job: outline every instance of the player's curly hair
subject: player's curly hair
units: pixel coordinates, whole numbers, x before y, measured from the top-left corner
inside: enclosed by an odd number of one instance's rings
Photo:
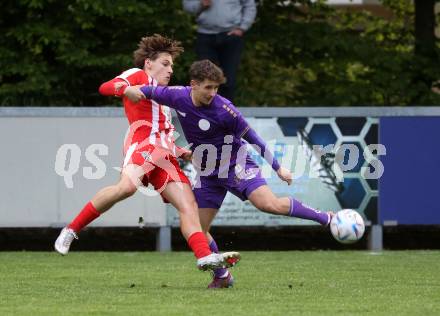
[[[226,79],[221,68],[220,68],[212,62],[206,59],[205,60],[195,61],[191,66],[189,71],[190,79],[195,80],[201,82],[207,79],[215,82],[219,84],[222,84],[226,82]]]
[[[181,46],[181,42],[162,36],[159,34],[155,34],[152,36],[147,36],[142,38],[138,45],[138,49],[133,53],[134,63],[135,67],[142,68],[144,67],[145,59],[155,60],[160,53],[169,53],[172,57],[174,59],[180,55],[185,49]]]

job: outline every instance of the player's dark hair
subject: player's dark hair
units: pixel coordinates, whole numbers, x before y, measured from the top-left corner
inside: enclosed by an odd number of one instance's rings
[[[206,79],[213,81],[219,84],[222,84],[226,82],[226,79],[223,72],[220,68],[210,61],[205,59],[206,60],[197,61],[192,64],[189,71],[190,79],[200,82],[204,81]]]
[[[142,38],[138,45],[138,49],[133,53],[135,67],[143,68],[145,63],[145,59],[149,59],[153,60],[157,59],[160,53],[169,53],[173,59],[179,56],[184,50],[179,41],[176,41],[158,34],[154,34],[153,36],[147,36]]]

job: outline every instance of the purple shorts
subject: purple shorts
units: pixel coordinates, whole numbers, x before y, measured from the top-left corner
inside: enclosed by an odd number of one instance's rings
[[[242,200],[247,200],[249,195],[256,189],[259,187],[267,184],[264,178],[262,177],[261,172],[257,164],[251,159],[247,157],[246,164],[246,168],[244,169],[238,165],[230,167],[227,178],[221,178],[217,175],[207,176],[200,178],[200,187],[193,189],[199,208],[210,208],[219,209],[228,191],[230,192]]]

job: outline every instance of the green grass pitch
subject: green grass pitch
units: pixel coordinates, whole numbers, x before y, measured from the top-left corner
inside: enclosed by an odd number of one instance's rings
[[[210,280],[210,273],[197,271],[195,261],[189,252],[166,253],[144,252],[107,253],[101,252],[71,252],[66,258],[54,253],[30,252],[0,252],[0,315],[217,315],[426,315],[440,315],[440,251],[387,251],[377,254],[364,251],[291,251],[287,252],[243,252],[240,264],[232,270],[237,283],[233,289],[211,290],[205,289]]]

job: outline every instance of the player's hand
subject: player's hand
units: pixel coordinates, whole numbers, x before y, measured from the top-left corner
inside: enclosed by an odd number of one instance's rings
[[[184,160],[184,161],[188,161],[191,162],[193,153],[191,150],[181,147],[177,149],[178,157]]]
[[[278,177],[282,180],[288,183],[288,185],[291,185],[292,181],[292,175],[291,171],[285,168],[281,167],[280,167],[277,172]]]
[[[191,162],[192,160],[192,155],[193,155],[192,151],[188,151],[181,155],[181,158],[185,161]]]
[[[239,36],[239,37],[243,36],[244,32],[242,29],[238,28],[236,28],[232,29],[230,32],[229,31],[227,35],[232,35]]]
[[[115,93],[118,93],[119,91],[120,90],[124,87],[128,85],[124,82],[117,82],[115,83],[114,84]]]
[[[141,100],[146,99],[145,95],[141,92],[140,87],[141,86],[129,86],[131,87],[127,87],[124,92],[124,96],[128,98],[131,101],[135,103],[139,102]]]

